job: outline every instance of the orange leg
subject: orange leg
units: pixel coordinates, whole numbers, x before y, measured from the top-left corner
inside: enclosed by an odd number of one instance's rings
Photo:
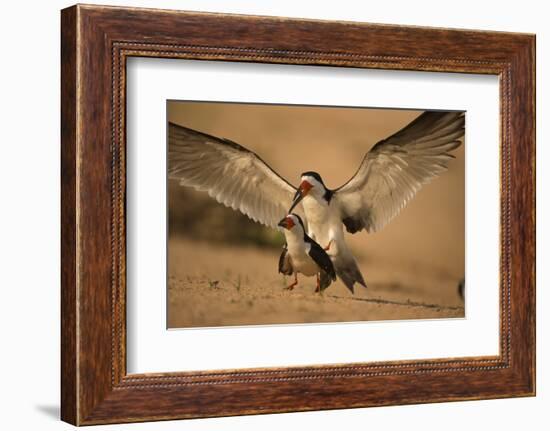
[[[297,273],[296,271],[294,274],[295,275],[294,280],[295,281],[288,286],[283,289],[287,290],[293,290],[296,285],[298,284]]]
[[[321,293],[320,284],[320,277],[318,272],[316,276],[317,278],[317,283],[315,291],[317,293]]]
[[[324,249],[326,251],[328,251],[329,250],[331,245],[333,241],[332,239],[331,239],[328,244]]]

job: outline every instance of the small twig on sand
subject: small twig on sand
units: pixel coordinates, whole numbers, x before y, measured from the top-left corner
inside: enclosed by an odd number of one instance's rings
[[[241,276],[239,273],[237,280],[236,284],[235,282],[234,285],[234,286],[238,292],[240,291],[241,287]]]
[[[208,280],[209,288],[212,289],[219,289],[219,280],[210,281],[212,280],[208,279]]]

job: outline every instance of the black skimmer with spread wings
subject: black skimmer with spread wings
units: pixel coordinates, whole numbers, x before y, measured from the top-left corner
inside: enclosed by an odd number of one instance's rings
[[[303,172],[298,189],[286,181],[253,152],[232,141],[202,133],[173,123],[169,123],[169,178],[179,180],[180,184],[204,191],[219,202],[243,213],[260,223],[275,229],[280,219],[299,206],[305,215],[308,237],[327,248],[337,275],[353,294],[355,282],[367,287],[355,260],[345,241],[343,228],[353,234],[363,230],[377,232],[396,216],[424,185],[447,169],[452,156],[450,152],[459,146],[464,135],[464,114],[460,112],[446,112],[426,111],[398,132],[376,144],[364,157],[356,173],[342,186],[333,190],[326,187],[320,175],[313,171]]]
[[[288,275],[294,274],[294,282],[285,289],[291,290],[298,284],[297,275],[300,273],[306,276],[317,275],[317,285],[316,292],[323,292],[336,278],[336,273],[331,259],[323,248],[306,234],[305,227],[301,218],[295,214],[289,214],[277,224],[284,229],[286,243],[279,260],[279,272]]]

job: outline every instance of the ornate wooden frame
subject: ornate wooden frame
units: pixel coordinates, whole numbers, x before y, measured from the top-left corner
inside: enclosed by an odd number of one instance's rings
[[[335,22],[78,5],[62,11],[61,43],[62,55],[62,155],[62,342],[61,419],[76,425],[358,407],[535,395],[535,35]],[[493,357],[446,358],[435,360],[350,364],[323,366],[127,375],[125,364],[125,67],[128,56],[136,56],[351,67],[492,74],[500,76],[501,136],[501,308],[500,355]]]

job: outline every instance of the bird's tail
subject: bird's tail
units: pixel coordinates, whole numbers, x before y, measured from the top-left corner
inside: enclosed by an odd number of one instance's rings
[[[324,271],[320,271],[320,289],[322,293],[326,288],[328,288],[332,282],[336,280],[336,276],[335,275],[333,276]]]
[[[355,260],[352,255],[350,255],[345,258],[336,258],[333,262],[337,275],[351,292],[353,295],[354,291],[354,284],[358,283],[366,288],[367,286]]]

